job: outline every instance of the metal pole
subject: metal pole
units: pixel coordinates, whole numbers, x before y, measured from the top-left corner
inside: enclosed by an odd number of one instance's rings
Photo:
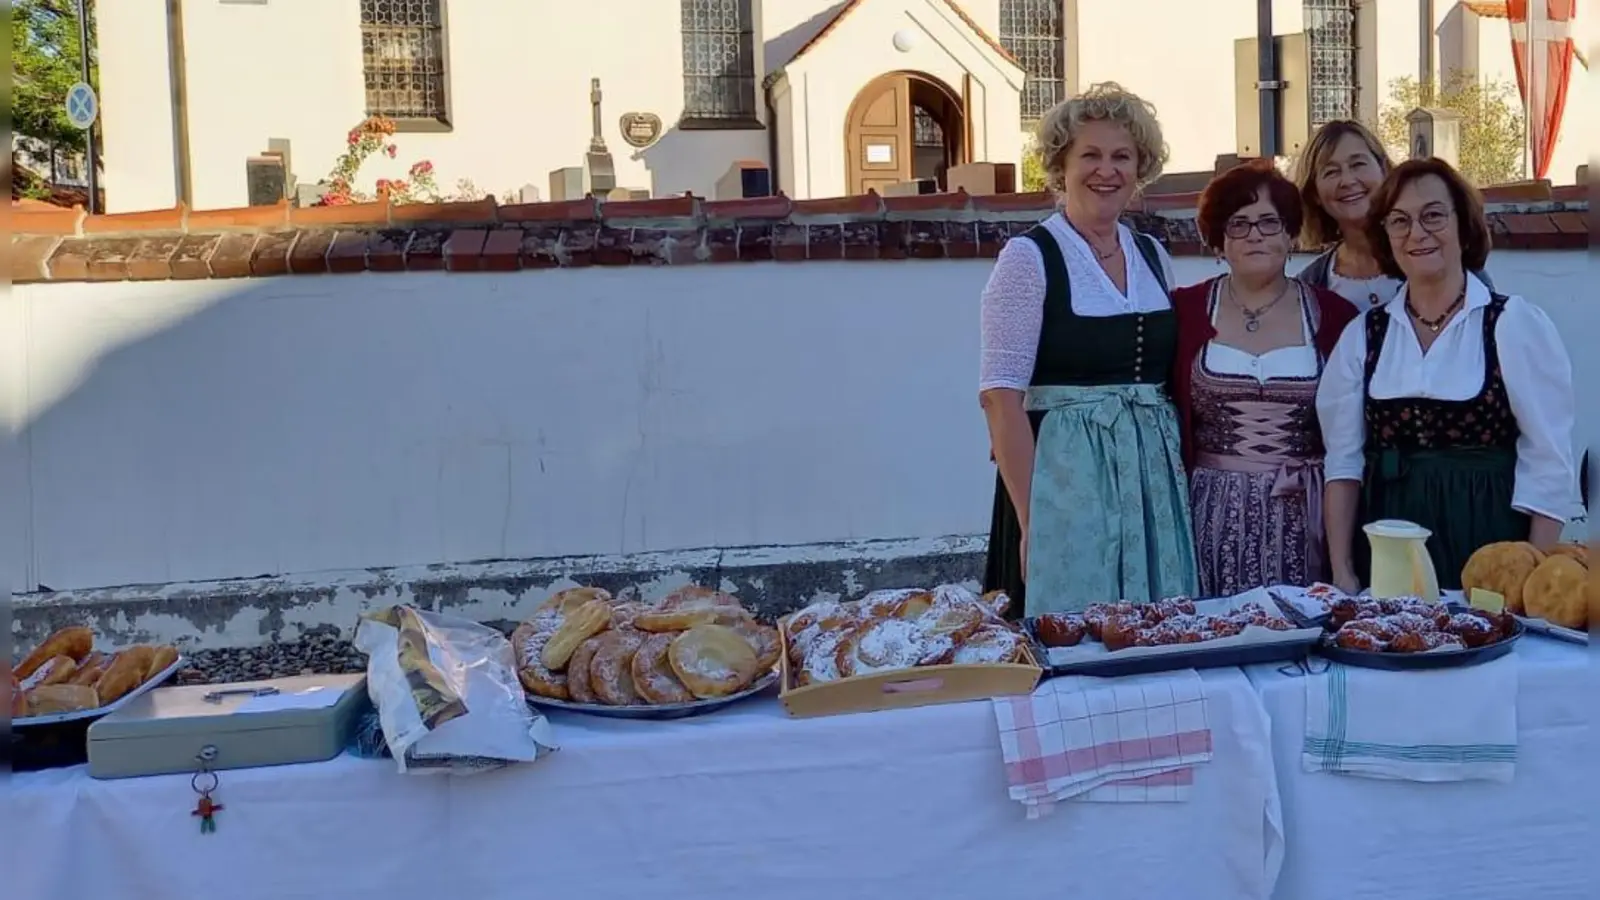
[[[1273,29],[1273,0],[1257,0],[1258,94],[1260,130],[1260,155],[1264,158],[1275,158],[1279,153],[1280,128],[1278,99],[1281,86],[1278,81],[1275,37]]]
[[[100,214],[99,203],[98,157],[95,140],[95,128],[98,123],[98,108],[96,120],[85,130],[87,146],[88,213],[93,214]],[[83,82],[93,87],[91,78],[89,30],[84,0],[76,0],[80,46],[81,77]],[[96,97],[98,107],[98,91]]]

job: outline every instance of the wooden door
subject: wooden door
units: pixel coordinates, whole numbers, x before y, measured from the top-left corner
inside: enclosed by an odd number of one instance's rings
[[[911,180],[913,163],[911,86],[908,76],[895,74],[881,77],[864,88],[852,105],[846,127],[847,187],[851,194],[858,195],[875,188],[880,194],[887,185]]]

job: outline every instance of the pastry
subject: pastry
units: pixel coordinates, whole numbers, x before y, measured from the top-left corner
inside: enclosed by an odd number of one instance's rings
[[[1012,604],[1010,597],[1004,591],[994,590],[983,594],[979,601],[986,611],[995,618],[1004,619],[1011,608]]]
[[[854,633],[854,626],[820,630],[805,646],[799,657],[797,664],[798,669],[797,686],[803,686],[834,681],[842,677],[838,664],[838,652],[840,645]]]
[[[559,591],[544,600],[534,611],[535,617],[543,612],[551,612],[564,616],[592,601],[599,600],[609,604],[613,599],[612,595],[603,588],[591,587],[575,587]]]
[[[9,684],[9,701],[10,715],[13,719],[27,716],[27,698],[16,676],[12,674]]]
[[[94,685],[102,675],[113,659],[113,655],[95,651],[87,655],[79,664],[68,683],[90,686]]]
[[[83,659],[93,649],[93,633],[88,627],[75,626],[58,630],[49,636],[13,669],[13,673],[20,679],[26,679],[47,661],[58,656],[65,656],[75,661]]]
[[[903,606],[907,599],[918,596],[925,596],[931,603],[932,595],[919,589],[890,589],[871,592],[855,604],[858,615],[864,619],[870,619],[887,617]]]
[[[1589,565],[1589,548],[1583,544],[1573,543],[1562,543],[1554,546],[1549,550],[1546,556],[1564,555],[1572,558],[1585,565],[1586,569]]]
[[[1402,634],[1389,644],[1388,651],[1398,653],[1409,653],[1430,652],[1440,650],[1460,650],[1468,646],[1461,637],[1453,633],[1433,631],[1433,632],[1410,633]]]
[[[642,613],[634,618],[632,626],[638,630],[655,633],[674,632],[685,631],[698,625],[713,624],[718,621],[719,613],[717,609],[708,606],[700,608],[659,609]]]
[[[626,630],[609,632],[602,636],[601,642],[590,663],[589,672],[590,685],[599,702],[613,706],[639,705],[641,698],[634,685],[631,666],[636,652],[647,636],[644,632]]]
[[[519,680],[528,693],[549,699],[566,700],[570,697],[566,673],[555,671],[545,666],[542,661],[543,651],[553,635],[552,631],[540,630],[531,623],[524,623],[515,630],[510,639],[516,656]]]
[[[921,595],[905,600],[894,614],[896,618],[912,621],[929,639],[945,638],[951,652],[968,636],[977,631],[985,622],[985,614],[982,607],[967,597],[945,593],[933,595],[932,601],[924,606]],[[929,659],[924,665],[937,664],[943,660]]]
[[[1505,600],[1506,608],[1513,613],[1522,614],[1524,610],[1524,584],[1541,561],[1544,555],[1531,544],[1524,542],[1498,542],[1486,545],[1475,552],[1468,560],[1461,573],[1462,590],[1469,599],[1473,589],[1482,589],[1501,595]]]
[[[1047,647],[1067,647],[1079,645],[1087,633],[1083,617],[1067,614],[1052,614],[1041,615],[1035,620],[1034,629],[1041,643]]]
[[[669,648],[678,635],[661,633],[648,635],[633,656],[630,668],[635,690],[646,703],[659,705],[688,703],[696,699],[677,677],[668,659]]]
[[[154,656],[154,648],[144,645],[129,648],[118,653],[95,684],[94,689],[103,705],[111,703],[137,688],[145,679],[145,675]]]
[[[927,664],[926,660],[947,659],[954,651],[954,643],[948,638],[929,635],[914,622],[895,617],[866,622],[852,631],[839,643],[836,653],[836,664],[839,675],[846,678]]]
[[[990,624],[982,627],[967,638],[954,652],[951,662],[959,665],[982,664],[1006,664],[1018,662],[1023,656],[1023,642],[1019,635],[1004,626]]]
[[[540,659],[544,667],[552,671],[562,670],[579,644],[609,627],[611,619],[611,607],[609,601],[602,599],[592,599],[572,610],[565,615],[560,625],[541,649]]]
[[[102,705],[102,699],[93,687],[68,684],[52,684],[37,687],[26,693],[27,715],[38,716],[80,711],[97,708]]]
[[[696,609],[710,607],[722,607],[742,610],[742,606],[736,597],[718,590],[697,585],[687,585],[671,592],[662,599],[658,606],[661,610]]]
[[[566,686],[570,700],[577,703],[593,704],[600,702],[592,689],[590,675],[591,663],[605,636],[613,632],[608,631],[584,641],[573,654],[566,667]]]
[[[733,694],[750,684],[757,674],[757,656],[748,643],[735,630],[719,625],[700,625],[685,632],[674,639],[669,648],[668,658],[674,672],[693,695],[702,700]]]
[[[1587,584],[1589,573],[1586,567],[1575,558],[1567,555],[1551,555],[1529,577],[1523,591],[1526,615],[1566,628],[1583,630],[1588,629]]]
[[[179,654],[175,647],[168,645],[158,645],[153,648],[151,660],[145,675],[146,680],[155,677],[177,661]]]
[[[30,691],[37,687],[68,682],[78,667],[76,662],[68,656],[55,656],[39,666],[29,675],[21,680],[21,688],[25,691]]]
[[[1487,617],[1465,612],[1451,615],[1445,624],[1444,632],[1458,637],[1465,647],[1478,647],[1493,642],[1498,635],[1498,629],[1495,623]]]
[[[758,672],[767,672],[780,659],[782,651],[777,629],[752,620],[740,620],[727,625],[745,639],[757,656]]]

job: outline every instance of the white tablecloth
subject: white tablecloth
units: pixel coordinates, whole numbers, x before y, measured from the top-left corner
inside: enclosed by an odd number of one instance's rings
[[[1448,898],[1452,900],[1574,900],[1594,898],[1593,871],[1596,759],[1588,728],[1595,695],[1590,693],[1588,651],[1529,634],[1518,642],[1515,654],[1519,664],[1518,751],[1514,781],[1506,785],[1483,781],[1429,784],[1305,772],[1299,756],[1306,723],[1304,681],[1259,665],[1248,670],[1270,714],[1289,846],[1275,896],[1284,900],[1392,900],[1396,898]]]
[[[1052,817],[1027,822],[1022,805],[1008,799],[993,714],[987,702],[808,720],[788,720],[774,700],[745,703],[711,717],[670,723],[641,723],[563,716],[554,720],[564,749],[540,763],[467,778],[397,775],[391,762],[345,758],[321,764],[222,773],[216,833],[201,836],[187,776],[96,782],[81,769],[19,775],[4,789],[14,831],[6,846],[5,894],[23,900],[325,900],[330,897],[398,900],[668,897],[737,900],[793,898],[973,898],[1009,895],[1240,900],[1269,897],[1282,849],[1265,711],[1242,672],[1222,669],[1205,675],[1216,760],[1199,768],[1193,800],[1184,803],[1064,804]]]

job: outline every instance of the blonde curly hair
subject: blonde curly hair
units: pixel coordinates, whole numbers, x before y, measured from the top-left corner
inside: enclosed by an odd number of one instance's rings
[[[1138,188],[1147,185],[1159,177],[1170,155],[1153,105],[1114,82],[1092,84],[1087,91],[1059,103],[1047,111],[1037,123],[1034,146],[1046,175],[1047,188],[1059,194],[1065,187],[1066,153],[1084,125],[1091,122],[1106,121],[1124,126],[1130,134],[1137,152],[1136,178]]]

